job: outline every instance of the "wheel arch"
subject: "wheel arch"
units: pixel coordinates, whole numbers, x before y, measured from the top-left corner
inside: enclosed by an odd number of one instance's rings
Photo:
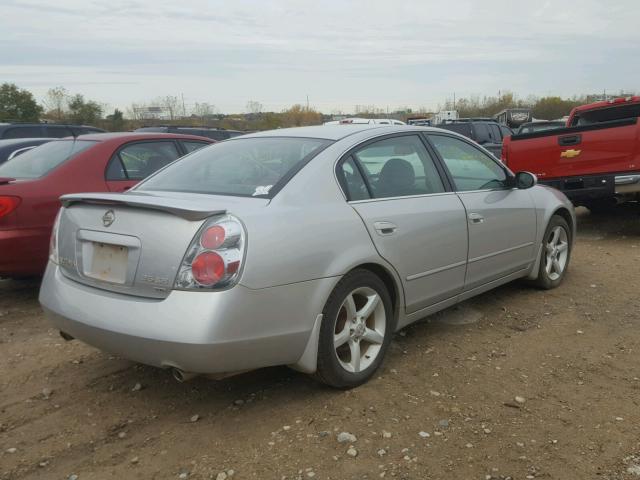
[[[393,330],[395,330],[400,317],[400,313],[403,303],[404,293],[398,279],[389,268],[379,263],[371,262],[358,264],[353,266],[342,275],[336,278],[334,286],[330,291],[329,296],[339,281],[351,272],[360,269],[367,270],[377,276],[385,285],[391,298],[393,311],[392,326]],[[323,314],[318,314],[303,353],[299,360],[294,364],[288,366],[300,372],[311,374],[316,372],[317,368],[317,358],[320,327],[323,318]],[[327,296],[325,303],[329,297]]]
[[[562,217],[567,223],[571,231],[571,241],[573,242],[575,238],[575,234],[576,228],[574,216],[571,213],[566,207],[562,206],[555,210],[549,218],[549,220],[555,215]],[[546,224],[545,227],[546,230]]]

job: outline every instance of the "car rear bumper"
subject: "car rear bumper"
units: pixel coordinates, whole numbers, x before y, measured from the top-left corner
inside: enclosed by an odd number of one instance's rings
[[[632,173],[634,174],[617,175],[615,178],[615,189],[617,194],[621,194],[640,193],[640,173]]]
[[[136,297],[114,293],[83,285],[65,277],[56,265],[50,263],[47,268],[40,293],[40,301],[48,318],[59,330],[98,348],[141,363],[164,368],[175,367],[187,372],[202,373],[224,373],[284,364],[293,364],[301,357],[308,340],[316,318],[335,283],[334,279],[322,279],[276,287],[254,290],[238,285],[228,290],[219,292],[200,292],[172,291],[168,297],[161,300]]]
[[[588,175],[586,176],[576,176],[553,179],[548,180],[544,179],[540,180],[541,184],[547,185],[562,191],[573,203],[578,203],[605,198],[609,198],[615,196],[615,175]]]
[[[0,277],[8,277],[40,275],[44,272],[47,263],[49,239],[50,234],[49,229],[35,228],[33,229],[22,229],[0,230]]]

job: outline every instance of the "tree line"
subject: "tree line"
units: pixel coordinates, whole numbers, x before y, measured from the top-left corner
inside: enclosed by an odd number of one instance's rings
[[[0,87],[0,122],[36,122],[43,121],[92,125],[111,131],[132,130],[141,126],[170,123],[174,125],[194,125],[243,130],[262,130],[319,124],[331,118],[311,107],[296,104],[279,112],[265,112],[262,104],[254,100],[248,101],[244,114],[221,114],[215,106],[205,102],[192,104],[187,111],[183,98],[176,96],[165,96],[146,103],[134,103],[124,112],[118,109],[108,114],[104,104],[67,91],[63,86],[49,89],[42,102],[38,103],[32,93],[11,83],[2,83]],[[549,120],[557,119],[569,114],[572,108],[596,100],[593,96],[583,95],[566,98],[555,96],[517,98],[513,93],[508,92],[495,96],[475,96],[444,102],[437,110],[457,110],[460,117],[490,117],[506,108],[526,107],[532,109],[533,118]],[[357,116],[370,117],[390,117],[403,120],[418,114],[427,117],[434,113],[423,110],[414,111],[409,108],[398,109],[391,113],[373,106],[356,105],[355,112]]]

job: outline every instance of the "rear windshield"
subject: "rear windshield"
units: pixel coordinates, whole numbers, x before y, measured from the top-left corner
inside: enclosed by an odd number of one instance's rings
[[[265,197],[270,198],[303,166],[331,142],[327,140],[309,138],[272,137],[268,138],[243,138],[206,147],[196,151],[175,162],[140,184],[136,189],[140,191],[169,191],[227,195]]]
[[[8,161],[0,166],[0,177],[6,177],[20,179],[30,179],[42,177],[57,167],[77,154],[89,148],[97,143],[93,141],[79,140],[60,140],[46,143]]]
[[[634,118],[638,118],[640,115],[640,104],[631,104],[622,106],[616,105],[606,108],[597,109],[580,113],[573,119],[572,124],[580,126],[612,121]]]

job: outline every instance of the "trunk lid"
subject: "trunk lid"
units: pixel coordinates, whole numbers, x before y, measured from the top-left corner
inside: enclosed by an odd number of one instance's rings
[[[65,276],[80,283],[105,290],[143,297],[161,299],[168,296],[173,287],[176,275],[186,251],[197,232],[207,218],[224,214],[227,210],[236,211],[245,208],[263,208],[269,201],[262,199],[226,197],[195,194],[166,193],[162,192],[151,194],[134,192],[130,194],[77,194],[63,196],[61,200],[65,209],[60,221],[58,240],[59,265]]]

